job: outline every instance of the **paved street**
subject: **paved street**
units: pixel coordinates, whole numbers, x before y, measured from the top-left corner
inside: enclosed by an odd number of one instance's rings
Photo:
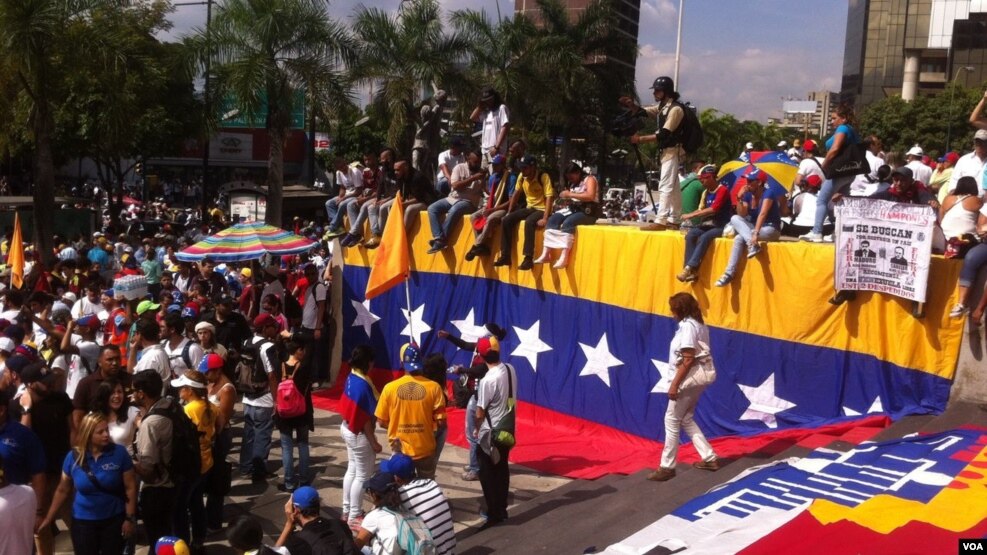
[[[329,515],[338,516],[342,499],[341,486],[346,467],[346,449],[338,431],[341,420],[336,414],[316,409],[316,431],[311,437],[311,464],[314,475],[313,486],[319,489]],[[281,477],[279,436],[275,430],[269,468],[279,476],[264,484],[255,484],[235,474],[233,485],[224,516],[226,523],[241,514],[251,513],[262,520],[270,543],[274,542],[283,524],[283,506],[288,494],[276,490]],[[462,469],[468,454],[465,449],[447,443],[438,466],[438,481],[453,507],[455,526],[457,534],[481,522],[478,515],[483,500],[479,482],[466,482],[461,479]],[[566,478],[542,475],[525,467],[513,466],[512,471],[512,505],[526,501],[544,492],[550,491],[568,482]],[[225,542],[225,531],[210,534],[207,552],[218,555],[234,552]],[[57,553],[73,554],[69,533],[63,532],[57,537]],[[230,460],[236,460],[239,441],[238,436]],[[383,430],[378,430],[378,440],[386,446]],[[137,553],[142,555],[148,552],[147,547],[139,547]]]

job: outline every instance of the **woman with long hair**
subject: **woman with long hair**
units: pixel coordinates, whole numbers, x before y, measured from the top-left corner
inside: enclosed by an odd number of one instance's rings
[[[217,412],[216,435],[213,447],[213,466],[207,478],[206,497],[206,516],[208,528],[222,529],[222,513],[224,498],[230,487],[231,479],[231,468],[226,459],[232,447],[232,433],[231,422],[237,397],[236,388],[224,371],[225,362],[217,353],[207,353],[200,362],[199,371],[204,373],[208,382],[207,391],[208,399],[213,408]]]
[[[363,519],[362,502],[363,483],[373,474],[376,454],[382,452],[382,447],[377,440],[374,433],[376,422],[374,415],[379,397],[379,393],[368,375],[374,360],[374,350],[368,345],[358,345],[353,351],[349,361],[350,371],[345,384],[340,406],[340,413],[343,419],[339,430],[347,448],[347,467],[343,481],[343,492],[342,517],[354,529]]]
[[[82,420],[79,426],[76,444],[63,463],[61,479],[47,514],[39,528],[45,528],[53,523],[60,508],[75,489],[72,505],[73,520],[70,532],[74,551],[77,555],[118,555],[123,552],[126,541],[131,538],[136,528],[137,494],[137,482],[132,460],[125,448],[112,442],[106,417],[99,412],[90,412]]]
[[[859,143],[860,139],[854,128],[857,122],[852,106],[842,102],[831,114],[831,124],[835,131],[825,142],[827,153],[821,165],[824,172],[828,171],[834,159],[846,148],[850,145]],[[848,195],[850,187],[856,176],[851,175],[824,180],[817,197],[815,221],[812,229],[809,233],[799,236],[801,240],[819,243],[824,241],[822,233],[824,223],[828,213],[830,201],[837,195]]]
[[[122,383],[114,379],[110,379],[102,382],[96,390],[90,407],[92,411],[100,413],[107,419],[110,435],[113,442],[128,449],[133,445],[140,418],[140,407],[131,406],[124,390]]]
[[[702,461],[693,464],[698,469],[712,471],[719,470],[719,459],[694,420],[695,407],[706,386],[682,387],[683,381],[698,362],[700,355],[709,357],[709,353],[702,353],[702,346],[709,346],[709,332],[704,322],[697,300],[689,293],[682,292],[674,295],[669,300],[670,309],[678,326],[670,345],[668,360],[675,366],[675,373],[668,390],[669,402],[665,417],[665,441],[659,468],[647,477],[653,481],[666,481],[674,477],[681,430],[685,432],[691,439]]]
[[[261,310],[268,313],[278,322],[279,328],[278,332],[290,330],[287,318],[282,311],[282,300],[276,295],[272,293],[263,297],[261,304]],[[290,294],[286,292],[285,294]]]
[[[312,375],[302,363],[305,357],[306,348],[304,344],[290,340],[286,345],[286,350],[289,356],[288,360],[282,363],[277,383],[286,380],[292,380],[297,390],[305,398],[305,413],[287,417],[275,410],[275,423],[279,432],[282,452],[282,464],[284,472],[284,481],[280,489],[290,492],[301,486],[308,485],[311,479],[309,475],[309,432],[314,430],[314,417],[312,409],[311,392]],[[294,466],[294,453],[296,446],[298,451],[298,468],[296,473]]]
[[[955,191],[947,197],[941,208],[943,230],[947,237],[968,234],[976,234],[981,241],[964,254],[958,285],[958,302],[951,310],[950,317],[961,318],[971,311],[969,303],[969,293],[981,268],[987,265],[987,207],[977,195],[976,181],[971,177],[963,177],[958,180]],[[971,322],[974,326],[979,326],[984,316],[984,311],[987,306],[987,291],[985,291],[982,299],[972,311]],[[946,217],[951,212],[968,211],[979,203],[980,207],[974,216],[976,225],[970,230],[969,214],[958,214],[951,226]]]
[[[207,378],[197,370],[189,370],[180,377],[170,382],[171,386],[177,389],[186,414],[199,431],[200,476],[191,483],[180,487],[174,520],[176,535],[187,541],[194,552],[201,552],[207,530],[207,526],[203,496],[205,476],[213,466],[212,446],[218,418],[218,411],[206,400],[207,390]]]
[[[533,262],[544,263],[550,260],[550,250],[561,249],[561,255],[553,267],[557,269],[563,269],[567,266],[569,255],[574,243],[577,226],[594,224],[599,217],[598,182],[594,176],[590,175],[578,164],[572,163],[565,169],[566,188],[560,192],[555,209],[547,222],[544,235],[544,246],[540,257]]]
[[[398,543],[398,517],[403,514],[399,488],[392,474],[385,472],[379,472],[365,482],[364,488],[374,507],[355,529],[354,544],[358,550],[362,550],[365,546],[369,546],[372,553],[382,555],[400,555],[405,553]]]

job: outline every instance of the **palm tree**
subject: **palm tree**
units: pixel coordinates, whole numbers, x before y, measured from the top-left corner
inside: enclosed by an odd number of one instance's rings
[[[458,64],[465,54],[465,43],[458,36],[446,34],[443,29],[440,8],[435,0],[408,0],[395,15],[378,8],[364,8],[357,14],[353,28],[359,44],[359,58],[354,70],[356,76],[362,83],[372,86],[374,93],[372,101],[389,116],[388,141],[404,154],[410,152],[414,134],[416,117],[426,93],[440,88],[455,94],[464,91],[464,83]]]
[[[211,61],[211,83],[215,84],[209,98],[216,106],[225,100],[251,120],[264,122],[270,141],[267,182],[268,194],[266,222],[281,227],[284,175],[284,146],[290,129],[292,108],[301,95],[308,95],[310,108],[322,113],[331,113],[351,99],[344,71],[345,64],[354,60],[353,42],[347,30],[330,16],[325,0],[227,0],[220,6],[209,30],[197,29],[189,42],[199,54],[199,62]],[[210,113],[218,113],[214,106]]]

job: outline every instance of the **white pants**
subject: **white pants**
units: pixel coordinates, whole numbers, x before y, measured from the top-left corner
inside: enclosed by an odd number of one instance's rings
[[[663,151],[660,169],[660,178],[658,188],[658,211],[656,215],[656,223],[669,224],[677,223],[681,214],[682,197],[679,182],[679,161],[678,148]],[[670,151],[672,154],[665,153]]]
[[[344,420],[340,427],[341,435],[347,448],[348,463],[343,482],[342,519],[352,519],[362,515],[363,485],[374,473],[375,459],[375,453],[365,433],[353,434]]]
[[[660,464],[662,468],[675,469],[680,439],[680,430],[684,431],[691,439],[699,455],[704,462],[717,458],[715,453],[698,426],[694,420],[695,407],[705,387],[693,387],[679,392],[678,400],[670,400],[665,415],[665,441]]]

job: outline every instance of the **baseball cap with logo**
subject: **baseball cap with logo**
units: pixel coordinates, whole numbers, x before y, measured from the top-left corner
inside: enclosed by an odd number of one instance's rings
[[[748,182],[757,181],[766,182],[768,178],[767,173],[760,169],[755,168],[748,172],[745,176]]]
[[[207,353],[202,359],[198,367],[198,370],[203,373],[208,373],[210,370],[221,369],[225,366],[225,362],[221,356],[215,353]]]
[[[697,175],[702,176],[710,175],[715,176],[717,172],[716,166],[711,164],[707,164],[700,169]]]
[[[419,347],[416,343],[412,342],[403,345],[400,352],[401,356],[402,366],[406,371],[412,372],[421,370],[423,366],[422,361],[422,355]]]
[[[489,352],[500,352],[500,347],[499,340],[495,337],[484,337],[477,341],[476,349],[478,354],[485,357]]]

